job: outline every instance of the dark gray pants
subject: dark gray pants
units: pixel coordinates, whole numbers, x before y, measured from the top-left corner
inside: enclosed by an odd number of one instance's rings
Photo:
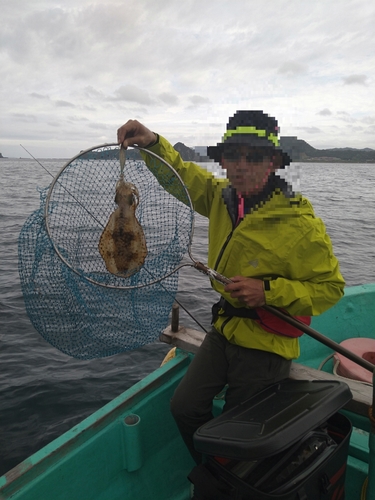
[[[201,463],[202,457],[194,448],[193,441],[193,434],[199,427],[213,418],[212,411],[213,398],[227,385],[224,410],[229,410],[255,393],[276,382],[288,377],[290,369],[291,362],[276,354],[258,350],[245,348],[229,343],[226,338],[213,329],[207,335],[175,392],[171,401],[171,411],[175,419],[181,434],[192,456],[197,463]]]

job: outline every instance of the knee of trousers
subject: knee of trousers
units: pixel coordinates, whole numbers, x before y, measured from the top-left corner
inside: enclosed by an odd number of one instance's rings
[[[177,389],[170,402],[170,409],[173,416],[176,420],[194,419],[200,416],[202,412],[201,408],[197,408],[195,398],[189,398],[189,396],[185,394],[181,394]]]

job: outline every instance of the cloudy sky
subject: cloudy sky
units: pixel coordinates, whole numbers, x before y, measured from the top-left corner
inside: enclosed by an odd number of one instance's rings
[[[221,140],[228,117],[239,109],[261,109],[278,118],[282,135],[295,135],[317,148],[334,147],[375,148],[375,45],[374,40],[375,2],[367,0],[209,0],[124,0],[120,2],[87,0],[0,0],[1,13],[0,34],[0,151],[5,156],[26,156],[19,143],[39,157],[71,157],[83,149],[107,142],[115,142],[117,128],[129,118],[138,119],[173,142],[181,141],[190,146],[214,144]]]

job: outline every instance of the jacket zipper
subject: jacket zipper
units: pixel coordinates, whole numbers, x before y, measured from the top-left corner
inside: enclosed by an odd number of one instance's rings
[[[232,230],[227,237],[227,238],[221,249],[215,264],[214,266],[214,270],[217,270],[219,264],[223,254],[233,234],[233,230]]]
[[[232,230],[227,237],[226,240],[221,249],[218,257],[215,264],[214,269],[216,271],[219,264],[223,254],[233,234],[233,230]],[[224,334],[224,329],[227,324],[232,318],[232,316],[229,316],[222,324],[220,328],[221,334],[225,335]]]
[[[233,234],[235,227],[236,227],[234,221],[231,223],[233,224],[233,228],[231,232],[228,235],[221,249],[217,259],[214,266],[214,270],[217,270],[218,267],[223,254]],[[229,316],[222,324],[220,329],[222,334],[224,335],[224,328],[233,317],[234,316]]]

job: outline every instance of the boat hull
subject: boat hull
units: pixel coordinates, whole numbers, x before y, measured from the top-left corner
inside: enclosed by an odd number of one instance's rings
[[[186,478],[194,464],[183,443],[169,410],[169,402],[176,386],[183,376],[192,358],[192,354],[179,350],[174,358],[66,433],[33,455],[0,478],[0,499],[25,500],[83,500],[87,499],[110,500],[163,500],[168,499],[179,500],[190,498],[190,485]],[[347,288],[345,296],[339,304],[320,317],[314,319],[312,326],[336,341],[355,336],[374,336],[375,312],[375,285]],[[360,500],[362,487],[368,473],[369,453],[368,445],[370,428],[368,420],[351,412],[345,412],[357,427],[353,431],[350,443],[346,484],[346,499]],[[315,368],[321,360],[329,354],[329,349],[304,335],[301,341],[301,357],[298,361]],[[222,401],[215,401],[215,413],[220,413]],[[129,423],[129,416],[133,417],[135,424]]]

